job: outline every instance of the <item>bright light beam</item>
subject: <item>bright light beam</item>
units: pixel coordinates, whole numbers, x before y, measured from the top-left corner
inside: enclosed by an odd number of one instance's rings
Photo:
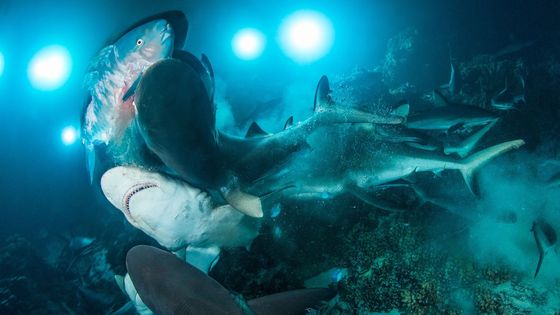
[[[0,77],[2,76],[4,69],[4,57],[1,51],[0,54]]]
[[[77,129],[75,127],[71,126],[66,126],[62,131],[61,135],[61,139],[64,145],[69,146],[75,143],[76,141],[79,137],[79,133]]]
[[[28,71],[28,77],[33,87],[39,90],[48,91],[57,89],[64,85],[69,77],[72,64],[70,55],[67,49],[61,46],[53,45],[42,49],[36,53],[29,64]]]
[[[243,60],[253,60],[259,57],[263,52],[266,40],[262,32],[251,28],[239,30],[234,36],[232,42],[232,46],[233,50],[237,57]]]
[[[334,31],[331,22],[322,14],[318,12],[306,10],[296,12],[284,19],[279,32],[279,41],[282,49],[287,56],[298,63],[303,64],[310,63],[319,59],[326,55],[332,47],[334,39]]]

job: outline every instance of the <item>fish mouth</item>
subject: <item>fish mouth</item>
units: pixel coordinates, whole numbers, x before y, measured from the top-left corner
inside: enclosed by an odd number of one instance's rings
[[[128,189],[128,190],[124,195],[122,201],[122,208],[124,212],[124,213],[128,218],[132,219],[131,213],[130,210],[130,202],[133,196],[141,191],[151,188],[159,187],[156,183],[148,182],[144,183],[137,184]]]

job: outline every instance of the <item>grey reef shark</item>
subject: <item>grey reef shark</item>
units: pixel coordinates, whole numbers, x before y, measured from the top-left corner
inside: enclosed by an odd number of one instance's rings
[[[313,115],[305,121],[292,125],[289,118],[284,130],[274,134],[267,134],[255,123],[250,128],[246,137],[237,137],[226,134],[216,129],[215,120],[216,107],[213,101],[213,84],[204,84],[213,81],[213,71],[208,62],[202,62],[187,52],[176,52],[175,58],[162,60],[149,67],[142,76],[135,93],[135,104],[139,129],[147,146],[174,174],[196,187],[207,190],[218,192],[228,204],[246,214],[255,217],[261,217],[263,213],[260,198],[246,192],[253,182],[279,165],[283,165],[297,152],[309,146],[306,139],[319,128],[339,124],[363,123],[382,124],[401,124],[405,118],[391,113],[385,117],[353,109],[337,106],[332,102],[315,102],[315,110]],[[316,98],[328,94],[325,76],[319,83]]]
[[[209,314],[222,315],[291,315],[306,314],[308,310],[332,299],[337,294],[334,290],[323,288],[313,288],[288,291],[261,297],[246,301],[242,296],[230,292],[213,279],[196,268],[180,260],[171,253],[149,246],[139,245],[129,250],[126,257],[126,265],[129,276],[127,282],[134,285],[135,290],[128,292],[134,295],[136,300],[141,301],[145,308],[141,310],[140,315],[152,314],[167,315],[204,315]]]

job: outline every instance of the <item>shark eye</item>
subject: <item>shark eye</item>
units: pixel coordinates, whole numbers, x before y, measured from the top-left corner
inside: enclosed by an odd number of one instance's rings
[[[140,38],[140,39],[137,40],[136,45],[138,46],[142,46],[144,42],[144,40]]]

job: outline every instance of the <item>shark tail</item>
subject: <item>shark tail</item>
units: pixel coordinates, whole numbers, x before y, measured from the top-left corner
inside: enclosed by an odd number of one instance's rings
[[[477,170],[496,157],[514,149],[517,149],[526,143],[522,140],[519,139],[501,143],[485,149],[474,154],[463,160],[459,169],[467,185],[473,194],[480,197],[480,191],[478,185],[478,181],[476,180]]]

